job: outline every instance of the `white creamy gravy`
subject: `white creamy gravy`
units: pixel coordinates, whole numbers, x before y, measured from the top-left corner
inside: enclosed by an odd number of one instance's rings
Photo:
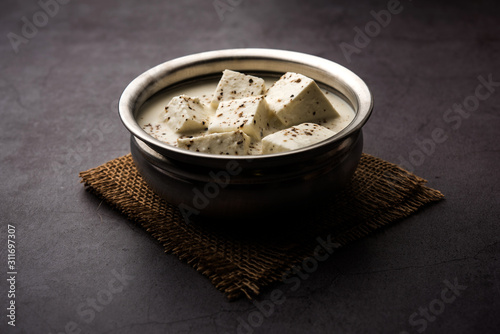
[[[192,97],[198,97],[202,103],[214,113],[214,109],[209,106],[214,92],[217,86],[218,80],[214,79],[190,85],[185,85],[173,88],[157,94],[152,97],[145,102],[139,111],[137,119],[138,123],[145,132],[157,139],[170,145],[177,146],[177,139],[188,137],[174,132],[160,117],[171,99],[176,96],[185,95]],[[338,113],[339,117],[318,122],[315,122],[337,133],[347,126],[353,119],[355,115],[355,111],[344,99],[332,92],[322,89],[328,99]],[[261,142],[251,142],[250,154],[260,154],[261,146]],[[269,88],[277,79],[273,78],[265,78],[266,88]],[[189,136],[199,136],[205,134],[206,130],[189,134]],[[264,135],[275,132],[268,129]]]

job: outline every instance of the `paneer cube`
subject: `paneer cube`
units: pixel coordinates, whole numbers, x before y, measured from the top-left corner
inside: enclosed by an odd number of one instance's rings
[[[312,122],[337,117],[338,113],[315,82],[315,81],[303,75],[291,72],[287,72],[269,88],[266,94],[266,99],[270,109],[286,126],[290,126],[300,124],[306,122]]]
[[[312,123],[304,123],[277,132],[264,137],[262,141],[262,154],[276,153],[289,151],[311,145],[327,139],[336,133],[320,125]]]
[[[165,109],[165,113],[162,114],[162,120],[166,122],[169,127],[173,129],[177,133],[186,134],[195,131],[203,130],[208,127],[210,112],[208,112],[198,98],[195,98],[184,95],[173,97]]]
[[[210,122],[208,129],[209,133],[223,132],[241,130],[255,139],[261,139],[263,136],[264,129],[269,121],[269,112],[266,101],[262,95],[261,96],[245,98],[241,99],[221,102]]]
[[[217,107],[221,101],[226,101],[261,95],[265,92],[265,81],[261,78],[229,70],[224,70],[221,80],[219,82],[215,91],[213,99],[211,103],[213,108],[218,108]]]
[[[210,134],[189,138],[182,138],[177,139],[177,143],[178,147],[193,151],[207,153],[226,155],[245,155],[249,154],[249,146],[251,139],[243,131],[238,130],[236,131]]]

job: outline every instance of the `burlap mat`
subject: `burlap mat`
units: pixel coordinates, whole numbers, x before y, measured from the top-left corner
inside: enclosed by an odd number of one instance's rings
[[[186,224],[177,208],[158,197],[147,185],[138,173],[130,154],[84,172],[80,176],[87,189],[101,198],[129,218],[138,223],[163,245],[167,253],[173,253],[180,259],[185,261],[211,280],[215,287],[226,294],[230,300],[244,295],[249,298],[259,294],[265,286],[282,280],[283,274],[292,268],[310,270],[314,269],[314,257],[324,260],[332,250],[365,236],[379,228],[392,223],[415,212],[427,204],[442,199],[444,194],[424,186],[425,180],[379,158],[364,154],[349,187],[341,193],[332,196],[330,205],[314,208],[306,215],[283,219],[277,218],[273,222],[262,225],[242,225],[235,222],[230,226],[219,226],[215,221],[202,221]]]

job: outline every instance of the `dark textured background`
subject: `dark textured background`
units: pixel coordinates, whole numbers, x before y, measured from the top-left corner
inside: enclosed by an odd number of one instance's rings
[[[335,253],[294,292],[288,284],[277,286],[285,292],[286,302],[276,306],[257,328],[250,329],[257,333],[416,333],[423,328],[422,322],[412,327],[408,318],[421,307],[438,306],[445,279],[468,287],[436,317],[428,321],[425,333],[497,333],[500,325],[499,131],[500,86],[459,124],[442,120],[448,109],[474,95],[481,76],[500,82],[500,11],[496,2],[462,1],[451,6],[425,1],[402,1],[403,10],[348,62],[338,45],[342,42],[353,44],[356,27],[362,28],[373,19],[369,11],[387,9],[387,1],[373,1],[350,5],[351,1],[231,1],[238,4],[220,19],[211,1],[72,1],[65,5],[15,53],[6,35],[10,32],[22,35],[23,16],[31,20],[41,9],[37,1],[3,1],[0,13],[0,157],[1,165],[0,298],[0,333],[165,333],[235,333],[241,320],[255,314],[256,307],[246,299],[230,303],[202,275],[164,251],[148,234],[84,191],[77,173],[128,153],[128,134],[117,117],[117,100],[127,84],[140,73],[161,62],[196,52],[235,47],[261,47],[294,50],[321,56],[347,66],[366,81],[375,96],[375,112],[364,130],[366,152],[397,163],[418,151],[417,141],[429,139],[433,130],[441,127],[448,137],[413,170],[446,195],[446,200]],[[7,224],[17,226],[17,327],[7,326],[6,243]],[[121,290],[108,295],[115,271],[132,277]],[[108,296],[107,304],[93,315],[86,303]],[[268,290],[260,300],[271,298]]]

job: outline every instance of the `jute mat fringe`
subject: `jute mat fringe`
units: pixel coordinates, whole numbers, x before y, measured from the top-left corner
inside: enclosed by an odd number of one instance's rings
[[[211,280],[214,286],[232,299],[244,296],[251,298],[261,293],[264,287],[281,280],[284,272],[313,255],[321,240],[340,247],[365,236],[377,229],[409,216],[427,204],[444,198],[443,193],[425,186],[426,180],[404,170],[393,164],[364,153],[349,188],[342,192],[331,196],[331,204],[315,208],[305,216],[297,217],[292,221],[280,222],[278,217],[275,227],[257,228],[246,228],[237,224],[232,227],[218,226],[216,222],[199,222],[186,224],[177,208],[158,197],[147,185],[137,171],[129,154],[79,174],[88,190],[104,200],[128,218],[138,223],[163,245],[166,252],[174,254]]]

